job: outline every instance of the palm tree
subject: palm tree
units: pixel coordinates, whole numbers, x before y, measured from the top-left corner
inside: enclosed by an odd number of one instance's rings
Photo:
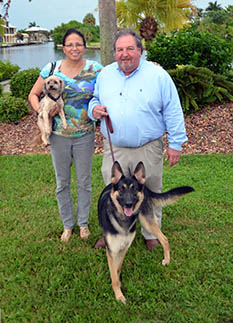
[[[189,22],[188,14],[192,13],[193,15],[196,14],[196,7],[189,2],[192,0],[118,0],[116,3],[116,8],[117,18],[120,26],[125,27],[130,27],[135,29],[140,30],[141,35],[146,41],[150,41],[151,39],[155,37],[158,27],[162,30],[168,33],[175,28],[179,29]]]
[[[113,42],[117,30],[116,17],[115,0],[99,0],[98,4],[99,8],[99,12],[100,32],[101,56],[101,61],[102,65],[106,65],[111,63],[114,61]]]
[[[34,22],[30,22],[28,26],[28,28],[34,27],[38,27],[36,24],[35,20]]]
[[[85,24],[89,24],[95,26],[96,22],[94,15],[91,13],[87,13],[83,20],[84,25]]]
[[[222,10],[222,9],[221,5],[217,3],[217,1],[213,2],[209,2],[208,4],[208,8],[207,6],[206,11],[215,11]]]

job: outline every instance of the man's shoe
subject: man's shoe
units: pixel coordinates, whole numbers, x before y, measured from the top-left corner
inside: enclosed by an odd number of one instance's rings
[[[145,240],[146,246],[149,250],[151,250],[157,246],[158,246],[159,242],[159,240],[157,239],[147,239],[149,240]]]
[[[96,249],[101,248],[105,248],[106,246],[104,236],[103,236],[100,238],[99,239],[96,243],[94,247]]]

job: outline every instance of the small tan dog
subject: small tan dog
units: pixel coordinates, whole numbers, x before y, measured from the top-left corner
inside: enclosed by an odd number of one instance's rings
[[[52,75],[45,79],[45,82],[43,88],[43,92],[45,95],[40,102],[40,109],[41,111],[38,116],[38,120],[37,124],[39,128],[41,133],[38,141],[38,136],[34,142],[41,143],[43,142],[46,146],[50,145],[49,139],[52,129],[52,116],[59,114],[62,121],[63,127],[65,130],[67,127],[67,125],[63,108],[64,104],[63,100],[61,96],[64,90],[64,81],[60,79],[56,76]]]

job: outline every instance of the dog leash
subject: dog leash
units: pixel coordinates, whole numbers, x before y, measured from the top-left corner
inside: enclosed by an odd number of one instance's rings
[[[114,160],[114,155],[113,151],[112,144],[110,136],[110,133],[113,133],[113,129],[110,117],[108,116],[110,115],[106,116],[105,117],[104,116],[106,125],[108,137],[110,148],[111,153],[113,162],[114,164],[115,158]]]

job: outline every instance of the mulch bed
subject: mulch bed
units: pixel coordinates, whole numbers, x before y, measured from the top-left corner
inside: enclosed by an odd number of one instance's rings
[[[182,154],[194,154],[233,153],[233,103],[228,103],[226,104],[216,104],[205,108],[185,118],[186,128],[187,134],[189,141],[183,145]],[[31,142],[38,130],[37,125],[37,116],[33,112],[24,119],[14,123],[6,123],[0,122],[0,155],[7,155],[30,154],[49,154],[49,149],[42,146],[32,147]],[[103,137],[100,132],[99,127],[97,127],[95,138],[95,154],[103,154]],[[167,142],[166,136],[164,136],[166,150]]]

